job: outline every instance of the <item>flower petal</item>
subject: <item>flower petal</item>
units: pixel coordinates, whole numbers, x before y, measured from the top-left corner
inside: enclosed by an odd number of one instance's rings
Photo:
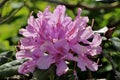
[[[58,51],[63,52],[68,52],[69,50],[69,45],[67,41],[68,40],[62,39],[64,40],[60,40],[54,43],[54,46]]]
[[[31,59],[32,58],[30,54],[31,53],[26,52],[28,51],[23,50],[22,51],[18,51],[16,54],[16,59],[18,60],[22,60],[20,59],[26,58]]]
[[[78,13],[76,18],[80,18],[80,17],[82,10],[81,8],[78,8]]]
[[[40,57],[37,62],[37,67],[40,69],[48,69],[51,65],[52,64],[55,62],[53,58],[51,57],[53,56],[42,56],[44,57]]]
[[[94,56],[101,53],[102,49],[99,45],[98,47],[91,49],[90,54],[92,56]]]
[[[56,63],[57,68],[56,73],[59,77],[60,76],[68,71],[68,68],[64,60],[63,62],[62,59],[57,65]]]
[[[74,44],[76,45],[71,45],[71,47],[72,51],[76,52],[78,54],[82,54],[87,52],[87,47],[83,46],[79,44]]]
[[[71,53],[65,54],[68,55],[64,58],[67,60],[77,61],[77,57],[73,56],[73,54]]]
[[[95,35],[92,42],[91,47],[96,47],[100,45],[102,41],[102,39],[100,35],[101,34],[95,34]]]
[[[89,38],[93,35],[93,32],[91,27],[87,27],[84,31],[80,37],[81,40],[85,40]]]
[[[80,56],[78,57],[78,61],[77,65],[81,70],[82,71],[86,71],[86,66],[85,68],[86,65],[84,59]]]
[[[40,51],[46,52],[47,50],[47,52],[52,54],[56,52],[56,48],[55,50],[54,46],[52,42],[46,42],[48,41],[44,42],[44,44],[42,44],[40,48],[42,50]]]
[[[24,74],[31,72],[33,73],[34,69],[35,71],[36,64],[35,63],[37,62],[33,61],[29,60],[30,61],[25,62],[21,65],[20,66],[18,70],[19,73]]]
[[[55,16],[54,20],[55,18],[55,22],[56,21],[58,22],[56,23],[63,22],[65,14],[66,9],[64,5],[60,5],[56,7],[53,13],[53,16]]]
[[[97,71],[98,70],[98,66],[97,63],[94,62],[90,60],[85,56],[84,57],[84,58],[87,68],[91,70],[92,71]]]

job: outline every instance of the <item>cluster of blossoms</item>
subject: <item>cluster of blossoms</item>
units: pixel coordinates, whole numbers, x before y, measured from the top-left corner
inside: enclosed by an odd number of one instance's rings
[[[80,17],[81,11],[80,7],[78,10],[78,13],[74,21],[70,17],[65,14],[66,9],[64,5],[58,5],[53,12],[53,13],[49,11],[49,7],[48,7],[43,11],[45,12],[40,12],[37,14],[37,18],[34,18],[32,15],[28,20],[28,24],[26,27],[26,29],[20,29],[20,35],[21,33],[24,37],[25,38],[21,38],[19,47],[20,49],[21,50],[16,53],[16,58],[19,60],[25,58],[29,59],[29,60],[23,63],[19,68],[19,73],[25,74],[30,72],[34,72],[35,68],[42,69],[47,69],[52,65],[56,65],[56,73],[59,77],[60,76],[66,72],[69,69],[66,62],[73,61],[74,61],[78,64],[76,65],[82,70],[80,71],[85,71],[86,69],[87,68],[92,71],[96,71],[98,68],[98,64],[95,62],[91,60],[90,60],[88,56],[94,56],[101,53],[101,49],[100,45],[102,40],[100,35],[93,32],[91,26],[87,26],[87,22],[89,21],[88,17]]]

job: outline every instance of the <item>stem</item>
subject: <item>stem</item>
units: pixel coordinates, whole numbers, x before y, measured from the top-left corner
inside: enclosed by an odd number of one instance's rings
[[[113,71],[116,76],[115,77],[116,80],[120,80],[120,73],[116,70],[116,66],[114,61],[110,55],[111,54],[103,53],[105,52],[101,53],[104,55],[102,56],[106,56],[105,57],[109,62],[110,60],[110,63],[112,67]],[[104,49],[105,42],[104,41],[102,46],[103,46]],[[106,41],[108,41],[107,39]]]
[[[74,80],[78,80],[78,78],[76,70],[76,62],[74,62],[74,70],[73,71],[75,78]]]
[[[92,73],[89,69],[88,74],[88,79],[92,79],[93,78]]]

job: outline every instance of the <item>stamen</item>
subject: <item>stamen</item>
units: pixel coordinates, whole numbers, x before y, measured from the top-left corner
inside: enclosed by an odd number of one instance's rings
[[[100,60],[98,57],[97,64],[98,64]],[[101,64],[97,66],[99,66],[99,67],[103,65]]]
[[[97,64],[98,64],[100,60],[98,57]]]
[[[78,78],[76,70],[72,71],[74,72],[75,79],[73,80],[78,80]]]
[[[30,14],[31,17],[32,15],[34,11],[33,10]]]
[[[93,27],[94,23],[94,19],[92,19],[91,27]]]
[[[76,70],[76,62],[74,62],[74,68],[73,73],[75,77],[75,79],[73,80],[78,80],[78,78]]]
[[[97,66],[101,67],[103,65],[101,64]]]

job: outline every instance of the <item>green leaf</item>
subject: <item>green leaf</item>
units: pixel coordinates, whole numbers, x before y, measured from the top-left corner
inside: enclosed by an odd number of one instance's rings
[[[12,56],[13,51],[12,53],[12,51],[8,51],[0,53],[0,65],[1,65],[9,61],[11,56]]]
[[[0,66],[0,70],[6,69],[7,68],[11,68],[11,67],[19,65],[23,63],[26,59],[22,59],[24,60],[15,60],[4,64]]]
[[[14,76],[12,75],[17,75],[18,73],[18,67],[20,66],[14,66],[12,67],[6,68],[2,70],[0,70],[0,79],[7,77]]]
[[[34,77],[38,80],[45,80],[49,79],[50,76],[51,78],[51,72],[53,77],[53,74],[55,70],[53,69],[56,67],[52,66],[48,69],[46,70],[44,70],[36,69],[34,73],[33,74]],[[52,79],[53,79],[53,78],[52,77]]]
[[[119,51],[120,51],[120,39],[116,37],[112,38],[110,40],[115,48]]]
[[[0,53],[0,57],[4,56],[7,57],[11,57],[12,55],[12,51],[7,51]]]

